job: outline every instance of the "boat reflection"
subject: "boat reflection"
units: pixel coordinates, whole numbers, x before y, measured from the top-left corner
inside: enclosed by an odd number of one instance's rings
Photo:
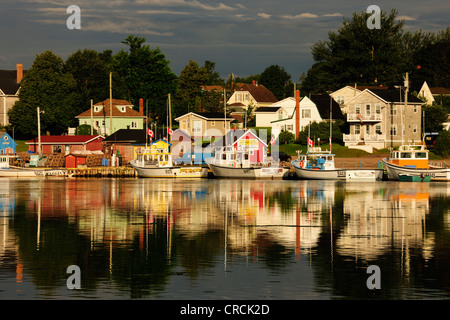
[[[450,210],[447,206],[450,192],[447,184],[388,182],[292,181],[222,180],[192,181],[152,179],[24,179],[2,181],[0,192],[0,211],[2,215],[0,229],[0,270],[15,270],[11,278],[23,280],[23,269],[28,270],[36,286],[57,289],[65,277],[65,268],[70,264],[80,265],[89,290],[95,290],[98,283],[107,279],[111,281],[112,291],[127,287],[131,298],[138,298],[165,293],[169,279],[175,275],[196,279],[202,270],[213,269],[220,264],[230,273],[230,265],[250,264],[281,273],[303,260],[310,261],[309,267],[322,274],[326,270],[345,266],[350,275],[366,264],[386,260],[386,256],[394,254],[399,263],[385,268],[399,268],[402,276],[408,277],[419,269],[415,261],[422,260],[427,263],[449,253],[450,248],[443,241],[449,232]],[[358,261],[349,271],[347,261]],[[441,223],[436,223],[436,214],[440,216]],[[324,280],[314,279],[318,283]]]

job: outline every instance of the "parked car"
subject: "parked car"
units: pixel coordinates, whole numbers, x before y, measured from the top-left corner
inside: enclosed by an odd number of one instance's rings
[[[275,153],[272,157],[272,158],[274,161],[289,162],[291,161],[291,156],[287,154],[284,152],[278,152],[278,157]],[[271,156],[271,154],[268,155]]]

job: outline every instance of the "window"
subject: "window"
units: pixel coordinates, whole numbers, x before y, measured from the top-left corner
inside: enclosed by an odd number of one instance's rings
[[[403,158],[411,158],[411,153],[409,152],[401,152],[401,153],[400,157]]]
[[[415,154],[415,158],[422,159],[426,159],[427,157],[426,152],[416,152]]]
[[[237,102],[241,101],[241,94],[240,93],[236,93],[236,101],[239,101]]]
[[[381,125],[376,125],[375,128],[376,135],[377,134],[379,135],[382,134],[381,129]]]
[[[390,111],[390,115],[392,116],[396,116],[397,114],[397,110],[396,106],[391,106]]]
[[[371,105],[370,104],[366,104],[366,109],[365,109],[367,117],[368,116],[370,116],[371,112]]]
[[[417,126],[415,123],[413,126],[413,132],[416,133],[417,133]]]
[[[311,118],[311,110],[309,109],[303,109],[302,112],[302,118]]]
[[[415,104],[414,106],[414,113],[417,113],[418,109],[418,108]]]
[[[338,96],[336,99],[336,101],[340,104],[344,104],[344,96]]]
[[[62,147],[60,145],[56,145],[52,147],[53,151],[52,149],[53,153],[61,153],[62,151]]]
[[[248,101],[249,99],[249,93],[245,93],[245,101]]]
[[[358,125],[355,125],[355,135],[359,135],[360,133],[361,127],[358,123]]]
[[[131,128],[137,128],[137,122],[136,121],[132,121],[131,124]]]
[[[361,113],[361,109],[360,104],[355,104],[355,112],[356,114],[360,114]]]
[[[376,114],[381,114],[381,104],[375,104],[375,110]]]
[[[292,131],[293,131],[293,125],[291,124],[292,125],[287,125],[287,130]]]
[[[370,126],[368,125],[366,125],[366,134],[368,134],[369,136],[371,129],[370,131]]]
[[[397,135],[397,130],[396,125],[392,125],[390,128],[390,135],[393,136]]]

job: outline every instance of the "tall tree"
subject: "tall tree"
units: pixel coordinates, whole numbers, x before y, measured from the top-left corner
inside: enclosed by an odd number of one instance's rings
[[[41,123],[41,131],[44,132],[48,131],[52,134],[60,134],[67,132],[67,128],[76,125],[76,121],[75,117],[78,111],[73,107],[76,100],[76,82],[71,73],[64,72],[63,68],[64,64],[63,59],[50,51],[45,51],[37,56],[22,82],[18,100],[9,112],[10,121],[15,130],[17,136],[24,138],[34,138],[37,134],[37,106],[45,113],[40,117]]]
[[[216,71],[215,70],[215,62],[210,61],[206,60],[203,67],[206,71],[208,76],[207,83],[206,81],[205,85],[222,85],[224,84],[224,80],[220,77],[220,74]]]
[[[72,74],[76,82],[77,99],[74,108],[80,113],[90,108],[90,100],[92,99],[94,103],[105,100],[105,99],[109,98],[109,75],[110,69],[107,60],[107,53],[102,54],[90,49],[83,50],[79,50],[68,57],[64,66],[64,71]]]
[[[191,59],[188,64],[184,68],[181,72],[179,78],[179,85],[177,95],[177,116],[188,111],[201,111],[197,110],[199,105],[197,97],[201,97],[201,86],[208,82],[208,74],[205,68],[200,68],[197,62]]]
[[[114,72],[117,73],[125,84],[127,91],[121,98],[114,95],[114,80],[113,83],[113,97],[127,99],[137,106],[141,97],[148,102],[150,116],[162,123],[166,123],[167,113],[167,98],[169,93],[175,93],[177,86],[177,77],[171,69],[169,62],[159,48],[151,50],[149,45],[144,45],[146,39],[136,36],[130,35],[122,42],[130,48],[128,52],[122,50],[114,55],[112,61]],[[120,88],[120,83],[115,85]]]
[[[327,41],[319,41],[312,46],[312,54],[315,62],[308,72],[302,88],[308,92],[319,91],[335,90],[346,85],[357,83],[361,85],[390,85],[401,81],[401,75],[408,70],[411,62],[406,54],[403,39],[403,32],[404,20],[397,20],[397,10],[393,10],[388,14],[382,10],[381,15],[381,29],[369,29],[366,24],[370,14],[366,13],[354,13],[352,19],[344,18],[342,27],[335,32],[329,32]]]
[[[259,82],[272,92],[279,101],[285,98],[293,95],[293,84],[291,81],[291,75],[286,72],[284,68],[277,65],[273,65],[268,67],[262,72],[260,77]]]

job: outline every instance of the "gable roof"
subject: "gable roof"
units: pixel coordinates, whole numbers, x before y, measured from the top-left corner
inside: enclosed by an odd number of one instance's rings
[[[145,144],[146,140],[146,130],[144,129],[119,129],[113,133],[103,140],[104,143],[113,142],[121,143],[140,144]]]
[[[268,106],[266,107],[259,107],[256,111],[255,109],[254,113],[272,113],[276,112],[283,107],[279,106]]]
[[[20,83],[17,83],[17,71],[15,70],[0,70],[0,89],[4,94],[9,95],[16,95],[16,94],[20,87]],[[26,71],[24,69],[23,74],[25,75]]]
[[[128,106],[134,106],[129,102],[125,100],[112,99],[112,117],[128,117],[141,118],[145,118],[145,116],[137,111]],[[110,117],[110,99],[107,99],[102,102],[98,102],[93,106],[103,106],[100,111],[93,112],[93,117]],[[89,109],[76,116],[76,118],[87,117],[91,117],[91,110]],[[121,106],[127,106],[126,111],[122,112],[118,107]]]
[[[430,90],[433,95],[438,95],[442,94],[445,95],[450,95],[450,89],[449,89],[442,87],[431,87]]]
[[[331,102],[331,109],[332,113],[331,115],[333,120],[339,120],[339,119],[343,120],[344,118],[339,103],[338,103],[327,94],[322,94],[324,95],[317,94],[319,95],[311,95],[309,98],[316,106],[322,119],[327,120],[325,119],[330,119],[330,100]]]
[[[241,91],[245,91],[249,92],[256,101],[257,102],[269,102],[273,103],[278,101],[278,100],[271,91],[267,89],[264,85],[258,84],[243,84],[239,86],[239,87],[236,91],[236,92]]]
[[[98,138],[104,139],[104,137],[100,135],[69,135],[49,136],[43,135],[45,136],[41,136],[41,144],[86,144]],[[38,137],[37,137],[25,142],[27,143],[25,144],[38,144]]]
[[[404,93],[402,90],[400,93],[399,89],[380,90],[378,89],[365,89],[370,91],[387,102],[391,102],[396,103],[404,102]],[[408,103],[418,103],[423,104],[423,101],[412,95],[411,92],[408,92]]]

